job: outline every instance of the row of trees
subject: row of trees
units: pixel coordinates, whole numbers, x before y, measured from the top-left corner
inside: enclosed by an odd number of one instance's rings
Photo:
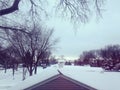
[[[80,56],[79,60],[74,62],[76,63],[74,64],[79,65],[88,65],[93,66],[102,67],[107,70],[116,70],[116,71],[120,70],[120,45],[111,45],[107,46],[104,48],[98,50],[94,50],[83,52]]]

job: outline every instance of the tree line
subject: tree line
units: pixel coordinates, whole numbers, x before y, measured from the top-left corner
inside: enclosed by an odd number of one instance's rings
[[[108,70],[119,71],[120,69],[120,45],[109,45],[101,49],[95,50],[86,51],[81,54],[79,58],[79,59],[74,62],[76,66],[77,65],[89,65],[93,67],[101,67],[106,70]]]

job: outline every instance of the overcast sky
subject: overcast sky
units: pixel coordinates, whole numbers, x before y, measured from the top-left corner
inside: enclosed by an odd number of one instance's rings
[[[54,16],[48,19],[48,21],[44,20],[46,24],[50,27],[54,28],[55,30],[54,34],[56,38],[59,38],[60,40],[56,47],[58,48],[54,51],[53,50],[53,55],[56,55],[57,57],[61,57],[59,56],[64,55],[65,58],[70,59],[74,59],[78,58],[80,54],[84,51],[86,51],[90,50],[103,48],[104,46],[114,44],[120,44],[120,0],[107,0],[105,7],[104,6],[105,10],[103,13],[103,18],[100,18],[99,21],[93,16],[88,23],[81,25],[77,25],[77,30],[76,32],[76,28],[73,27],[74,25],[68,21],[66,19],[66,21],[64,20],[65,18],[57,16],[58,17],[54,17]],[[26,11],[29,6],[27,4],[27,9],[26,6],[20,5],[21,10],[25,10]],[[52,16],[50,9],[50,7],[46,5],[48,11],[51,15]],[[53,2],[54,4],[54,0],[47,0],[51,2],[51,7]]]
[[[105,11],[103,13],[103,18],[99,19],[99,21],[93,17],[87,24],[79,26],[78,26],[77,30],[78,29],[76,33],[75,28],[71,27],[74,26],[66,21],[60,19],[59,17],[50,19],[48,22],[49,25],[53,27],[54,27],[55,31],[55,37],[56,37],[60,38],[60,42],[57,45],[57,51],[53,51],[54,55],[59,56],[63,55],[68,59],[73,59],[78,58],[78,57],[83,51],[95,49],[99,49],[107,45],[116,44],[120,44],[120,0],[107,0],[107,3],[105,7]]]

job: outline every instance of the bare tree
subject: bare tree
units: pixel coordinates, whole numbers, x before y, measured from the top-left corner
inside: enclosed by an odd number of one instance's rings
[[[109,46],[107,46],[104,48],[100,50],[100,55],[101,55],[101,57],[103,58],[104,61],[103,61],[103,68],[108,70],[117,70],[118,71],[120,69],[120,65],[119,64],[120,64],[120,45],[109,45]],[[116,68],[116,66],[118,67]],[[118,65],[118,66],[117,65]]]
[[[5,30],[19,31],[27,33],[26,29],[22,27],[21,28],[19,23],[18,27],[16,24],[22,21],[24,16],[27,16],[21,13],[25,13],[30,16],[24,18],[32,18],[31,24],[33,22],[40,21],[41,17],[42,19],[42,14],[45,14],[45,16],[49,16],[46,9],[44,8],[45,4],[50,2],[52,1],[48,0],[1,0],[0,3],[0,18],[6,17],[10,15],[11,18],[11,16],[15,16],[15,14],[17,14],[14,20],[19,19],[18,15],[19,16],[22,16],[22,20],[20,21],[16,21],[14,24],[12,20],[10,21],[12,25],[4,25],[2,19],[0,23],[0,30],[2,30],[7,29]],[[73,21],[74,23],[81,22],[79,23],[84,23],[88,22],[89,18],[90,18],[91,14],[92,13],[96,12],[97,16],[101,16],[101,12],[103,9],[104,1],[106,0],[55,0],[51,2],[53,3],[55,8],[56,6],[55,11],[56,14],[56,11],[62,15],[65,15],[63,16],[68,17],[68,19]],[[27,11],[23,10],[19,10],[23,7],[27,9],[29,8],[29,10]],[[6,21],[5,21],[6,23],[8,22]],[[22,24],[23,26],[23,23]],[[14,26],[15,25],[17,26]]]
[[[76,22],[86,23],[89,19],[90,14],[95,12],[97,15],[97,16],[101,16],[101,11],[103,10],[102,7],[103,9],[104,0],[60,0],[60,1],[57,7],[58,12],[61,11],[63,15],[64,13],[65,16],[69,16],[70,19]]]
[[[5,74],[7,72],[8,64],[10,60],[8,59],[10,58],[5,49],[2,47],[0,50],[0,64],[3,65],[3,66],[5,70]]]
[[[48,52],[51,51],[52,47],[55,45],[55,41],[53,40],[52,42],[52,38],[53,30],[45,30],[38,25],[33,25],[35,26],[31,29],[30,27],[29,33],[24,33],[20,31],[13,31],[13,32],[6,30],[6,34],[9,42],[11,46],[12,44],[13,48],[17,53],[20,58],[21,56],[22,62],[23,62],[25,67],[27,67],[28,70],[30,75],[30,77],[35,69],[35,73],[37,73],[37,67],[39,60],[43,59],[43,58],[47,57],[47,53],[45,55],[45,52]],[[44,53],[44,57],[43,55]]]
[[[82,22],[86,22],[89,17],[90,12],[97,12],[98,15],[101,15],[102,8],[105,0],[56,0],[52,3],[55,3],[57,10],[58,11],[63,12],[61,13],[65,12],[68,17],[69,15],[71,19],[73,19],[78,20]],[[25,1],[24,3],[20,4],[20,2],[24,1],[22,0],[10,0],[10,1],[8,0],[1,0],[0,3],[0,8],[1,6],[0,12],[0,16],[6,15],[16,11],[19,10],[20,5],[21,7],[25,6],[25,3],[24,5]],[[45,12],[44,7],[43,9],[43,5],[47,2],[49,2],[49,0],[41,1],[43,0],[26,0],[27,3],[28,1],[31,7],[30,12],[31,10],[32,14],[38,14],[38,10],[36,9],[40,9],[40,10]],[[8,1],[9,1],[9,5],[8,2]],[[23,6],[21,6],[22,4]]]

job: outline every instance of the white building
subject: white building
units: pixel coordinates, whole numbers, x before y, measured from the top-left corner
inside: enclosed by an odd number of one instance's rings
[[[58,66],[59,68],[63,68],[63,67],[65,64],[65,60],[63,59],[59,59],[58,62]]]

